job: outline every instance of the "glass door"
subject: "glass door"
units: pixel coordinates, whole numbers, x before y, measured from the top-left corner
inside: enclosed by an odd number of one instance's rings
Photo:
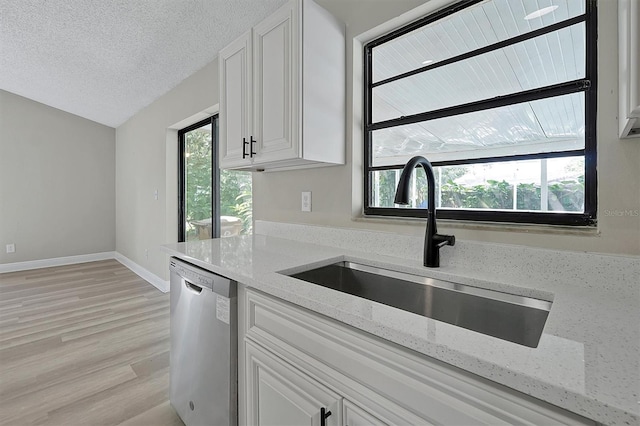
[[[251,172],[220,171],[218,165],[218,116],[216,115],[179,131],[179,215],[178,239],[180,242],[248,234],[252,233],[252,197]]]

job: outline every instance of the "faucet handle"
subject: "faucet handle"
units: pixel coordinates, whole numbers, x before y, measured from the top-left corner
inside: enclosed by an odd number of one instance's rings
[[[436,244],[438,248],[442,248],[446,245],[454,246],[455,244],[455,236],[453,235],[445,235],[437,234],[433,237],[437,244]]]

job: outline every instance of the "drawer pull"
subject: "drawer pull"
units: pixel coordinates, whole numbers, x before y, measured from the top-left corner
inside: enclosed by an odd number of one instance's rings
[[[250,138],[249,154],[252,159],[255,154],[256,156],[256,152],[254,150],[254,144],[256,143],[256,139],[255,141],[252,135]]]
[[[243,145],[242,154],[242,158],[245,159],[249,154],[246,153],[246,149],[245,149],[248,144],[249,146],[249,142],[246,141],[246,138],[243,138]]]
[[[326,419],[332,414],[331,411],[326,410],[323,406],[320,411],[321,419],[321,426],[326,426]]]

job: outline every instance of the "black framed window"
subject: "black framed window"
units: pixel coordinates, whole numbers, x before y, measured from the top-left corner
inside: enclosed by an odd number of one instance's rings
[[[178,242],[252,234],[253,221],[252,214],[252,177],[250,172],[230,170],[220,170],[218,158],[218,114],[178,131]]]
[[[218,116],[215,115],[178,131],[179,162],[178,167],[178,242],[200,239],[216,238],[220,236],[220,224],[218,219],[219,201],[216,190],[219,180],[219,173],[217,158],[217,134]]]
[[[412,174],[414,182],[410,205],[401,207],[392,202],[402,166],[413,156],[422,155],[432,162],[436,176],[436,204],[438,218],[468,220],[573,225],[593,225],[596,219],[596,49],[597,13],[595,0],[550,0],[544,3],[534,0],[465,0],[427,16],[368,43],[364,48],[365,130],[364,209],[365,215],[426,217],[426,178],[421,168]]]

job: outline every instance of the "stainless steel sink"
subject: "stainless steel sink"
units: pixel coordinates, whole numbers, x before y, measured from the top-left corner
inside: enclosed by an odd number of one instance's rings
[[[427,317],[529,347],[537,347],[551,306],[551,302],[474,287],[348,262],[341,262],[288,275],[292,277]]]

